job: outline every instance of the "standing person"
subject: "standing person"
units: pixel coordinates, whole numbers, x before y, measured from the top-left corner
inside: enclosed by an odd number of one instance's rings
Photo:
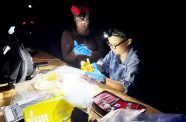
[[[91,62],[92,62],[96,61],[104,56],[104,45],[102,33],[90,27],[90,7],[84,6],[72,5],[71,10],[72,13],[74,18],[75,26],[64,30],[61,39],[61,47],[63,58],[67,63],[75,67],[79,68],[80,66],[80,61],[89,58]]]
[[[127,37],[127,35],[121,31],[117,29],[112,29],[108,34],[108,42],[107,42],[111,49],[109,53],[105,56],[103,60],[99,61],[96,63],[92,63],[93,69],[94,67],[94,72],[86,72],[86,74],[94,79],[99,81],[109,87],[115,90],[127,93],[130,92],[128,88],[135,85],[134,79],[136,75],[138,72],[138,66],[140,61],[137,54],[137,50],[136,52],[131,45],[132,41],[132,39]],[[105,77],[105,75],[101,73],[107,73],[109,74],[109,78]]]

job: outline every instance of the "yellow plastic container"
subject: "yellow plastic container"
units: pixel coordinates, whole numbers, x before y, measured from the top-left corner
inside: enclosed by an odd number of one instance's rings
[[[81,61],[81,69],[84,71],[89,72],[93,72],[93,68],[90,63],[88,59],[87,58],[87,62],[85,61]]]
[[[52,81],[50,82],[58,80],[60,76],[58,75],[60,74],[54,71],[53,71],[51,72],[50,72],[46,74],[43,75],[43,78],[47,81]]]
[[[51,98],[47,100],[41,102],[31,106],[26,107],[23,112],[24,116],[24,121],[27,122],[61,122],[65,119],[67,120],[64,122],[70,122],[70,116],[74,108],[74,106],[69,103],[68,102],[64,100],[63,96],[56,96],[58,97]]]

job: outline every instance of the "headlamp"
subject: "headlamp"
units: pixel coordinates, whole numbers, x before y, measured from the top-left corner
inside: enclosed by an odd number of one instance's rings
[[[125,34],[120,31],[116,29],[109,29],[108,31],[104,32],[103,33],[104,38],[108,38],[107,39],[112,36],[116,36],[124,39],[125,40],[127,40],[127,38],[126,34]]]

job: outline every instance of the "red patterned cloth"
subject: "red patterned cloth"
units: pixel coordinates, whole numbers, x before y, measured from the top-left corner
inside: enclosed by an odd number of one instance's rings
[[[72,14],[75,16],[81,15],[80,14],[81,12],[88,13],[90,12],[90,8],[88,6],[84,6],[80,7],[81,6],[72,5],[71,10]]]

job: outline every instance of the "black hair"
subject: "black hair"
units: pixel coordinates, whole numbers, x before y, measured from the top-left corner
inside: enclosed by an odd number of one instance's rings
[[[83,7],[84,6],[79,6],[80,11],[79,15],[73,16],[75,17],[73,18],[78,17],[82,20],[84,20],[87,15],[88,15],[90,19],[90,11],[86,11]]]
[[[116,28],[112,28],[108,29],[108,31],[104,32],[104,37],[107,38],[111,37],[112,36],[116,36],[122,38],[126,41],[127,41],[128,37],[126,33],[123,33],[125,32],[121,30]]]
[[[77,16],[82,20],[84,20],[85,16],[86,18],[87,13],[86,12],[81,10],[80,14]]]
[[[126,41],[128,38],[127,34],[123,32],[123,31],[116,28],[113,28],[109,29],[107,33],[108,37],[115,36],[122,38]]]

